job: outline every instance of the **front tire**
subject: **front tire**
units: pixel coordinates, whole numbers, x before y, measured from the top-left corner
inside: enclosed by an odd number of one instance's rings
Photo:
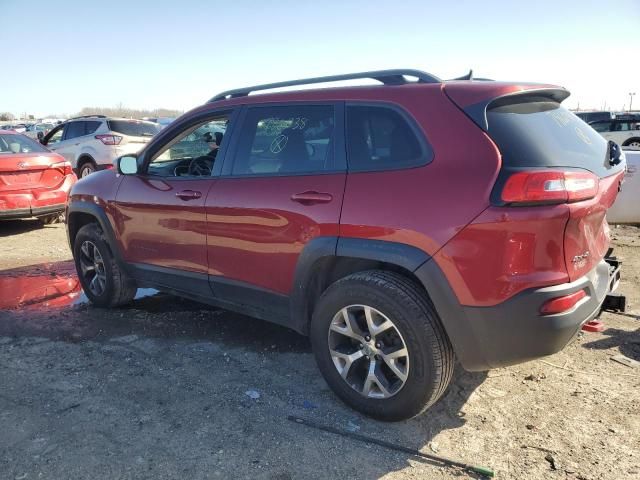
[[[353,274],[335,282],[322,295],[313,314],[310,332],[312,346],[319,369],[332,390],[347,404],[358,411],[378,419],[392,421],[407,419],[420,414],[440,398],[450,383],[454,365],[454,354],[440,321],[425,292],[411,279],[396,273],[380,271],[367,271]]]
[[[80,282],[87,297],[95,305],[101,307],[112,307],[126,304],[133,300],[137,291],[137,287],[134,280],[129,277],[121,268],[113,256],[104,234],[98,225],[93,222],[80,228],[74,240],[73,257]]]

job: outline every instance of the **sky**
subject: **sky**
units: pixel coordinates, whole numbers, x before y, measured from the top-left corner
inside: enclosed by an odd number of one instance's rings
[[[0,0],[0,47],[4,60],[0,69],[0,111],[40,116],[73,114],[85,107],[169,108],[188,111],[221,91],[249,85],[315,76],[391,68],[416,68],[447,79],[462,75],[472,68],[476,76],[502,80],[543,82],[561,85],[573,92],[565,104],[571,108],[628,109],[629,92],[638,92],[633,104],[640,108],[640,0],[473,1],[387,0],[208,1],[200,0],[80,1]]]

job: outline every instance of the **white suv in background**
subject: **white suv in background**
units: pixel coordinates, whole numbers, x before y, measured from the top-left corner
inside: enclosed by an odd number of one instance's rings
[[[156,123],[138,120],[108,117],[97,115],[73,118],[51,130],[40,142],[51,150],[61,155],[70,162],[79,177],[84,177],[98,170],[111,167],[115,159],[121,156],[138,152],[154,135],[160,131],[160,126]]]
[[[606,140],[611,140],[624,147],[629,147],[633,149],[640,149],[640,114],[622,114],[613,119],[590,122],[589,125],[602,135]]]

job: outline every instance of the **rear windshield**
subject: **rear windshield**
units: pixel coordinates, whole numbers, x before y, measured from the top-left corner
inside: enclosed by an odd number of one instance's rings
[[[47,150],[40,144],[28,137],[22,135],[6,134],[0,133],[0,156],[7,154],[32,153],[33,152],[38,153],[47,152]]]
[[[161,128],[157,124],[149,122],[122,120],[108,120],[109,130],[129,136],[138,136],[151,137],[158,133]]]
[[[602,177],[613,174],[620,168],[609,165],[608,142],[593,129],[574,114],[556,102],[547,99],[539,98],[515,103],[502,104],[491,107],[487,110],[488,133],[498,146],[503,157],[503,164],[508,168],[533,167],[569,167],[586,169]]]

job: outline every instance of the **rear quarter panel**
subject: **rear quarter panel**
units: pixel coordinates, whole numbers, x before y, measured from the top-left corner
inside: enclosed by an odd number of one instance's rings
[[[432,256],[450,239],[460,231],[489,205],[489,196],[499,170],[501,161],[496,147],[483,131],[479,128],[448,99],[440,85],[415,92],[410,88],[390,90],[384,100],[400,105],[416,120],[434,151],[433,161],[423,167],[377,172],[348,174],[339,235],[346,237],[377,239],[398,242],[417,247]]]

